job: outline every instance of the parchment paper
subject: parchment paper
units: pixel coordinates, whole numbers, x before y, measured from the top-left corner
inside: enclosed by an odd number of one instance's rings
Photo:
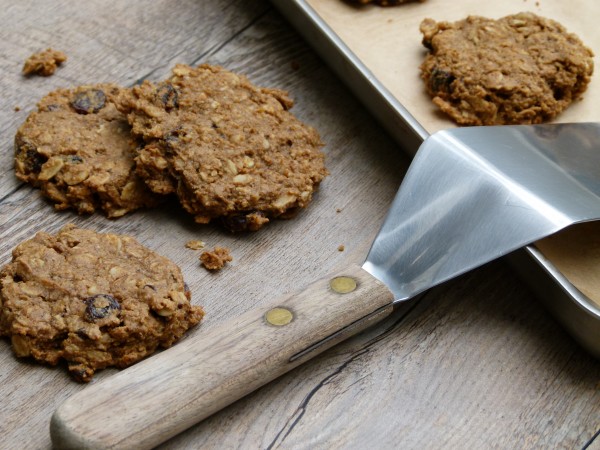
[[[573,285],[577,286],[579,290],[600,307],[600,279],[599,275],[600,263],[600,221],[580,224],[568,228],[535,244],[538,248]]]

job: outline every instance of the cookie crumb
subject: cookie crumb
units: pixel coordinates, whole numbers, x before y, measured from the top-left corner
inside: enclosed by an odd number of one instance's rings
[[[228,248],[216,246],[213,251],[206,251],[201,254],[199,259],[204,267],[209,270],[219,270],[223,268],[226,263],[233,260]]]
[[[19,112],[21,110],[20,106],[16,105],[17,106],[13,106],[15,107],[13,108],[15,112]]]
[[[201,249],[205,247],[205,243],[203,241],[199,240],[189,240],[185,245],[185,247],[193,250],[197,250]]]
[[[67,60],[66,54],[60,51],[54,50],[51,47],[45,50],[31,55],[25,62],[22,71],[23,75],[27,76],[34,74],[42,76],[49,76],[53,74],[58,66]]]
[[[337,208],[336,211],[336,213],[341,213],[342,211],[342,209],[341,208]]]
[[[338,251],[341,252],[343,252],[345,250],[345,246],[343,245],[339,245],[338,247]]]

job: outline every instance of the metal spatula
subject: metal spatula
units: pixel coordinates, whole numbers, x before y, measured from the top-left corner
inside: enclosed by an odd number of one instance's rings
[[[600,219],[600,124],[575,124],[465,128],[439,132],[427,139],[419,150],[362,267],[352,266],[317,281],[298,294],[275,301],[270,305],[247,313],[205,333],[200,332],[172,348],[85,389],[67,400],[52,416],[51,431],[54,444],[60,448],[150,448],[162,442],[344,339],[388,316],[394,309],[431,287],[577,222]]]

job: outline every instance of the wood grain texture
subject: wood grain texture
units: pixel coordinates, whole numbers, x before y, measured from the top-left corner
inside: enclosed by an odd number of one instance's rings
[[[321,278],[295,294],[279,299],[223,323],[207,332],[195,335],[176,346],[129,368],[101,383],[91,386],[69,399],[54,413],[51,423],[52,442],[59,448],[80,449],[149,449],[218,411],[300,364],[308,357],[297,357],[308,349],[315,356],[340,341],[387,317],[392,311],[393,294],[384,285],[358,266],[351,266],[337,273]],[[268,314],[276,308],[289,314],[286,321],[271,320]],[[352,279],[352,290],[338,290],[331,281]]]
[[[129,234],[180,265],[193,294],[193,302],[205,306],[207,319],[185,339],[196,337],[277,297],[297,291],[322,275],[363,259],[409,164],[397,147],[266,0],[182,1],[93,1],[82,4],[73,0],[46,2],[1,2],[0,29],[0,69],[2,170],[0,174],[0,264],[8,262],[13,246],[40,230],[55,231],[69,221],[95,230]],[[581,448],[593,441],[600,429],[600,363],[592,359],[565,334],[503,262],[496,262],[428,292],[411,311],[394,313],[383,323],[331,349],[161,445],[162,449],[281,448],[299,449],[428,448]],[[292,221],[277,221],[255,235],[230,235],[216,227],[196,225],[174,202],[156,210],[140,211],[112,222],[99,215],[79,217],[69,212],[56,213],[31,187],[18,184],[12,173],[12,140],[17,127],[41,96],[55,87],[94,81],[114,81],[128,86],[144,76],[161,79],[175,62],[191,63],[212,62],[247,74],[254,83],[290,90],[297,104],[291,111],[321,131],[330,173],[311,206]],[[54,410],[71,395],[85,388],[70,379],[63,367],[51,368],[14,358],[7,339],[0,340],[0,449],[50,449],[49,421]],[[22,79],[20,65],[31,52],[50,46],[66,51],[70,59],[52,78]],[[209,246],[222,245],[230,247],[235,261],[219,273],[211,274],[199,267],[198,253],[183,247],[189,239],[203,239]],[[118,371],[105,369],[96,376],[98,381],[107,380]]]

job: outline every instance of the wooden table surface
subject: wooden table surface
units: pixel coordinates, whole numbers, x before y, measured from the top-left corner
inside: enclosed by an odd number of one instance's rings
[[[181,265],[195,302],[206,307],[206,320],[190,333],[199,333],[283,294],[296,291],[315,278],[351,262],[362,261],[410,162],[406,156],[267,0],[92,1],[58,0],[47,2],[1,0],[0,25],[0,129],[0,264],[8,263],[13,246],[40,230],[55,231],[69,221],[95,230],[129,234]],[[594,448],[600,439],[600,365],[565,333],[504,261],[496,261],[427,292],[408,313],[397,315],[326,352],[160,446],[166,449],[228,448],[361,449],[416,448]],[[174,63],[197,64],[210,62],[247,75],[256,84],[289,90],[296,102],[295,115],[318,128],[326,145],[327,163],[330,173],[312,205],[292,221],[277,221],[258,233],[233,236],[214,226],[198,225],[174,202],[155,210],[139,211],[116,220],[56,211],[34,189],[17,181],[13,173],[13,140],[16,130],[41,96],[56,88],[96,82],[115,82],[129,87],[142,78],[157,80],[166,77]],[[50,449],[49,416],[62,401],[85,386],[71,380],[63,366],[49,367],[14,358],[8,339],[0,339],[0,449]],[[69,60],[53,77],[22,78],[20,71],[26,56],[49,46],[67,53]],[[233,251],[234,263],[217,274],[209,274],[198,265],[197,253],[183,246],[189,239],[201,239],[210,246],[225,245]],[[100,372],[95,378],[104,379],[115,373],[113,369]]]

